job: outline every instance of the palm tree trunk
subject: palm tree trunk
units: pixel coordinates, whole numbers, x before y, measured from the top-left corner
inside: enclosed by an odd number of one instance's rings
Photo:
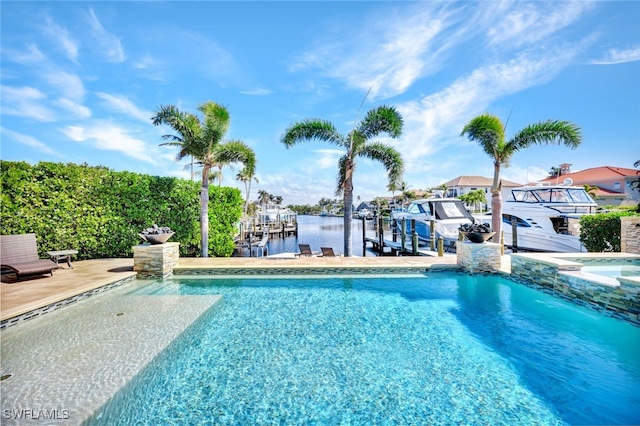
[[[491,188],[492,196],[491,200],[492,220],[492,227],[495,234],[493,238],[492,237],[493,242],[500,243],[502,216],[502,207],[501,186],[499,180],[500,165],[497,161],[494,165],[494,175],[492,189]]]
[[[349,258],[352,254],[352,232],[351,228],[352,218],[353,192],[353,188],[352,181],[350,173],[345,182],[344,191],[344,195],[343,199],[344,203],[344,250],[344,256]]]
[[[204,165],[202,173],[202,183],[200,197],[200,220],[201,242],[201,256],[204,258],[208,257],[208,237],[209,231],[208,208],[209,197],[208,193],[209,181],[209,166]]]

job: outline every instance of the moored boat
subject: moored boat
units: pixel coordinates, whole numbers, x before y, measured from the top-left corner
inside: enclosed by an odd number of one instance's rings
[[[517,248],[528,251],[561,252],[586,252],[585,246],[580,242],[580,228],[579,221],[582,216],[596,213],[597,205],[584,188],[572,186],[572,182],[568,180],[564,185],[536,186],[527,186],[512,189],[510,196],[503,202],[502,221],[502,227],[504,234],[505,246],[513,247],[513,229],[515,224]],[[490,222],[490,214],[482,218],[483,222]]]
[[[421,199],[412,201],[404,212],[394,213],[394,220],[397,226],[401,226],[402,220],[405,220],[405,228],[408,236],[413,233],[412,223],[415,223],[415,230],[418,236],[420,245],[425,245],[430,243],[431,237],[431,221],[434,221],[434,234],[436,240],[441,236],[445,246],[453,247],[459,236],[459,228],[461,225],[474,223],[474,219],[470,212],[465,208],[463,202],[456,198],[446,198],[432,197],[434,198]]]

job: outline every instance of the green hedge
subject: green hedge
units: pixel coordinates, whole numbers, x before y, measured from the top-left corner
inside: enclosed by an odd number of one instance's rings
[[[620,217],[638,215],[632,212],[618,211],[620,212],[614,212],[583,216],[580,220],[580,240],[584,245],[588,252],[621,252],[621,222]]]
[[[169,227],[176,233],[170,241],[180,242],[180,256],[199,256],[199,197],[200,183],[181,179],[112,171],[103,167],[45,162],[32,165],[25,162],[0,161],[1,198],[0,211],[0,230],[2,234],[36,233],[41,258],[50,250],[78,249],[78,259],[132,257],[132,247],[141,242],[138,232],[155,224]],[[214,256],[230,256],[233,252],[233,240],[235,225],[242,213],[242,201],[240,191],[234,188],[211,186],[210,191],[210,253]]]

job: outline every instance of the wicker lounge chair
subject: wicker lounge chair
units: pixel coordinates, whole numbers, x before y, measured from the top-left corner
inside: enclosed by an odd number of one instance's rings
[[[53,276],[53,270],[58,268],[58,265],[50,259],[40,259],[38,256],[36,237],[32,232],[31,234],[9,235],[0,235],[0,267],[4,270],[9,270],[16,274],[18,280],[21,276],[50,273]]]
[[[322,255],[324,257],[334,257],[336,256],[332,247],[321,247]]]

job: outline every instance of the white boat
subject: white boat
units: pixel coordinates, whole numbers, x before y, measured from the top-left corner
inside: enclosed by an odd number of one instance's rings
[[[502,226],[505,244],[509,247],[513,247],[513,229],[512,220],[516,221],[517,249],[529,251],[558,252],[586,252],[585,248],[580,241],[580,228],[579,221],[582,216],[596,213],[597,204],[582,187],[574,187],[568,178],[564,185],[538,186],[527,186],[512,189],[510,196],[503,203],[503,219]],[[490,214],[483,218],[482,222],[490,221]]]
[[[459,227],[464,224],[470,224],[474,222],[474,219],[470,212],[465,208],[463,202],[456,198],[441,198],[435,197],[433,198],[421,199],[412,201],[405,211],[392,214],[397,225],[400,226],[403,219],[405,219],[406,232],[409,237],[413,233],[412,223],[415,219],[415,230],[418,235],[420,245],[430,244],[431,231],[430,224],[432,219],[434,222],[435,239],[442,237],[446,246],[454,246],[459,236]]]
[[[277,223],[296,223],[297,214],[288,208],[285,208],[278,204],[264,204],[259,206],[256,215],[256,220],[258,224],[267,225]]]

